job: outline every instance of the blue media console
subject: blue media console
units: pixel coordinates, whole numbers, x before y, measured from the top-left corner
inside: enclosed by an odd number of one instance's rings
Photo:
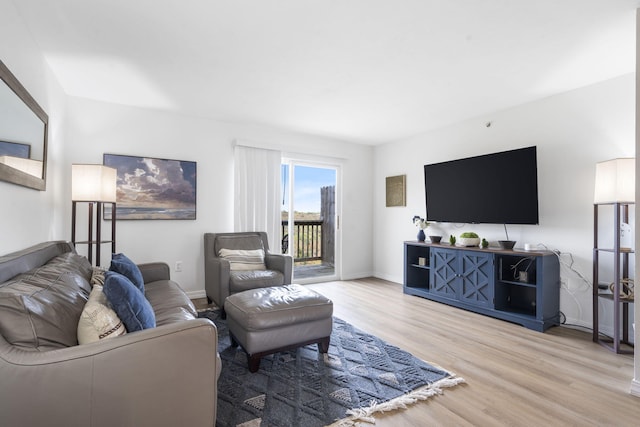
[[[552,326],[559,324],[560,318],[559,301],[560,279],[559,261],[556,255],[549,251],[522,251],[518,250],[484,249],[477,247],[462,247],[413,241],[404,242],[404,293],[418,296],[496,318],[520,324],[530,329],[543,332]]]

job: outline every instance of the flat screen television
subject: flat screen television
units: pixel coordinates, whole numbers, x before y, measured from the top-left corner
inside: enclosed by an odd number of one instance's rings
[[[424,169],[426,200],[426,217],[428,221],[462,223],[519,224],[539,224],[537,173],[537,159],[536,146],[524,148],[425,165]]]

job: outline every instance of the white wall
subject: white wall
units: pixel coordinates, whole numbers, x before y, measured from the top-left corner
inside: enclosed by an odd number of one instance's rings
[[[62,164],[64,187],[64,218],[70,218],[70,164],[75,163],[102,163],[103,153],[120,154],[197,161],[197,219],[189,221],[154,220],[150,221],[117,221],[117,251],[125,253],[137,262],[166,261],[173,268],[176,261],[183,261],[183,272],[172,271],[172,275],[192,297],[204,295],[203,233],[233,231],[233,141],[238,139],[276,147],[289,153],[301,153],[307,158],[330,157],[342,164],[343,180],[342,250],[343,256],[342,278],[370,276],[373,272],[372,227],[372,188],[371,184],[373,157],[372,147],[281,131],[254,125],[241,125],[183,116],[145,109],[127,107],[75,98],[69,98],[68,105],[67,133]],[[64,236],[70,236],[70,222],[65,223]],[[103,260],[102,265],[108,265],[108,261]]]
[[[538,174],[540,226],[508,226],[509,236],[520,248],[526,242],[543,245],[563,253],[562,260],[569,262],[572,254],[575,269],[590,280],[592,273],[594,172],[596,162],[618,157],[633,157],[635,153],[635,86],[634,73],[605,82],[429,132],[406,140],[376,147],[374,155],[374,225],[374,263],[376,276],[401,283],[403,279],[403,240],[416,240],[417,230],[410,221],[413,215],[425,216],[423,164],[432,163],[534,145],[538,147]],[[592,308],[591,288],[565,266],[561,270],[562,285],[560,306],[569,323],[591,327]],[[385,176],[407,174],[407,207],[385,208]],[[436,224],[444,238],[465,231],[474,231],[491,241],[504,239],[503,225]]]
[[[3,203],[0,212],[0,255],[44,241],[64,238],[62,231],[62,223],[64,219],[60,216],[59,201],[60,177],[58,171],[61,149],[64,138],[64,128],[65,96],[12,3],[2,0],[0,5],[0,44],[0,58],[40,105],[49,114],[49,140],[47,182],[46,191],[39,191],[0,181],[0,197]]]

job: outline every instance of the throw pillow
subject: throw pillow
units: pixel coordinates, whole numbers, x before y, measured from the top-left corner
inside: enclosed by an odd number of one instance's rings
[[[113,254],[109,270],[124,275],[144,294],[144,280],[141,272],[137,265],[122,253]]]
[[[95,285],[99,285],[103,286],[104,284],[104,277],[105,269],[104,269],[100,267],[93,267],[93,270],[92,275],[90,280],[90,284],[93,288]]]
[[[109,270],[105,275],[104,293],[116,313],[123,322],[128,332],[132,332],[144,329],[156,327],[156,323],[155,314],[149,302],[141,291],[125,276]]]
[[[266,266],[264,260],[264,249],[248,250],[234,250],[221,248],[219,252],[220,257],[229,261],[230,263],[230,270],[266,270]]]
[[[77,329],[78,340],[79,344],[85,344],[126,334],[126,330],[124,324],[109,305],[108,301],[103,291],[103,286],[99,284],[95,284],[92,290],[81,314]]]

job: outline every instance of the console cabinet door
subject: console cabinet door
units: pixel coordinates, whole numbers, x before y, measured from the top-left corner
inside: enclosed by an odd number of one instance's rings
[[[431,275],[431,292],[440,296],[483,307],[493,308],[495,275],[493,254],[470,251],[436,248],[432,248],[430,255]]]
[[[431,292],[447,298],[458,299],[459,290],[458,263],[459,265],[458,251],[449,249],[433,248],[430,253],[430,259],[432,279],[431,282]]]
[[[494,272],[494,258],[493,254],[468,251],[459,251],[460,258],[459,271],[460,278],[459,299],[467,303],[488,308],[493,308],[495,275]]]

